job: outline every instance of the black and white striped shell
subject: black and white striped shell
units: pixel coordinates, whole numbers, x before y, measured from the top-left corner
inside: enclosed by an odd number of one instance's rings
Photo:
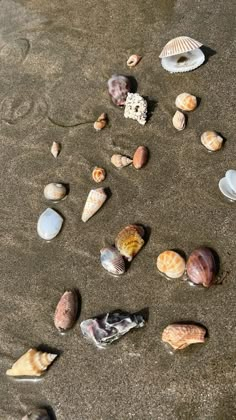
[[[121,275],[125,273],[125,262],[123,258],[119,252],[113,247],[106,247],[100,250],[100,260],[103,267],[103,268],[109,272],[114,275]]]

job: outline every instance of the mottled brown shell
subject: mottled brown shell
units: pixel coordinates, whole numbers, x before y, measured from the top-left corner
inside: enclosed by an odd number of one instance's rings
[[[111,163],[116,167],[119,169],[123,168],[124,167],[128,166],[132,163],[132,159],[126,156],[118,154],[113,154],[111,158]]]
[[[193,251],[190,255],[187,261],[186,270],[187,268],[187,274],[191,282],[195,284],[200,284],[206,287],[211,286],[214,281],[216,272],[216,267],[215,260],[214,256],[212,252],[209,248],[200,248]]]
[[[147,147],[143,146],[139,146],[136,150],[133,157],[133,165],[135,168],[136,169],[140,169],[147,163],[149,154]]]
[[[197,343],[204,343],[206,331],[205,328],[196,325],[190,324],[172,324],[165,328],[162,334],[162,341],[168,343],[173,349],[178,350],[183,349],[192,344]]]
[[[55,311],[54,322],[55,326],[60,332],[64,332],[72,328],[75,323],[77,319],[78,313],[78,296],[76,291],[74,290],[69,290],[64,293],[60,299]]]

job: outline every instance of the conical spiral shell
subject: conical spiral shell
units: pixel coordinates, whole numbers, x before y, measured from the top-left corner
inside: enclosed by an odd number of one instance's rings
[[[206,131],[208,132],[204,132],[201,137],[201,142],[208,150],[212,151],[216,151],[220,150],[223,144],[223,138],[213,131]]]
[[[51,154],[55,157],[53,158],[57,158],[58,154],[59,155],[61,148],[60,144],[54,141],[52,144],[51,149]]]
[[[106,113],[102,113],[98,118],[94,124],[94,127],[96,131],[99,131],[103,129],[107,124],[107,115]]]
[[[111,162],[115,167],[119,168],[119,169],[127,166],[131,164],[132,163],[132,159],[129,158],[129,157],[118,154],[114,154],[111,158]]]
[[[141,232],[144,233],[144,229],[139,227],[140,226],[133,225],[129,225],[123,229],[117,236],[115,240],[115,245],[118,250],[128,261],[132,261],[133,257],[140,251],[144,244],[144,241],[141,235]]]
[[[58,355],[39,351],[35,349],[30,349],[24,354],[13,364],[11,368],[6,371],[7,376],[41,376],[45,371],[51,364]]]
[[[132,55],[131,55],[127,61],[127,66],[130,68],[135,67],[139,62],[142,58],[140,55],[134,54]]]
[[[184,111],[193,111],[197,106],[197,99],[195,96],[188,93],[183,93],[179,95],[178,95],[175,102],[176,107]]]
[[[197,343],[204,343],[206,331],[205,328],[196,325],[190,324],[172,324],[165,328],[162,334],[162,341],[167,343],[171,345],[171,347],[177,350],[183,349],[192,344]]]
[[[177,130],[182,131],[185,127],[185,115],[181,112],[177,110],[172,119],[173,125]]]
[[[99,183],[105,180],[106,176],[106,172],[104,168],[96,167],[93,169],[92,176],[93,180],[97,183]]]
[[[196,49],[200,48],[202,45],[201,43],[189,37],[185,36],[181,36],[173,39],[168,42],[163,49],[160,55],[159,54],[159,58],[162,58],[171,56],[187,52]]]
[[[170,250],[168,250],[163,252],[158,256],[157,261],[157,267],[159,271],[167,276],[167,277],[172,279],[179,278],[184,274],[186,266],[185,261],[178,253]]]
[[[50,420],[50,417],[46,409],[41,408],[37,408],[32,410],[29,413],[23,417],[22,420]]]
[[[58,303],[55,311],[54,320],[55,327],[61,332],[65,332],[73,327],[76,321],[78,313],[78,296],[76,291],[74,290],[67,290],[61,297]]]
[[[82,220],[83,222],[87,222],[102,206],[105,202],[107,198],[107,195],[104,189],[105,188],[99,188],[95,189],[92,189],[89,194],[84,207],[82,215]]]

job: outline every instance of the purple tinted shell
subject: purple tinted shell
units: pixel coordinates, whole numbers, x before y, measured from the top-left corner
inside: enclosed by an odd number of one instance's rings
[[[188,278],[195,284],[201,284],[205,287],[209,287],[214,281],[216,272],[216,265],[214,256],[212,252],[209,248],[200,248],[193,251],[189,257],[186,266]]]
[[[126,76],[120,75],[113,75],[108,81],[108,90],[114,104],[118,106],[124,106],[127,96],[128,92],[130,92],[131,88],[130,82],[128,78]]]

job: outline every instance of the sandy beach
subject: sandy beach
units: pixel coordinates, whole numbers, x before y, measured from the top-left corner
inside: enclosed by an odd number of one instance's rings
[[[235,120],[235,5],[233,1],[151,0],[141,1],[49,0],[0,0],[0,163],[1,195],[0,212],[0,354],[1,362],[0,399],[0,420],[18,420],[33,406],[51,406],[57,420],[236,420],[235,387],[235,288],[236,258],[235,247],[236,227],[235,218],[236,204],[228,202],[219,191],[218,183],[228,169],[236,169]],[[156,259],[159,253],[167,249],[180,249],[187,257],[198,246],[213,247],[220,259],[220,276],[222,283],[208,288],[190,287],[188,283],[180,280],[168,281],[157,272]],[[82,337],[79,324],[83,320],[118,308],[132,312],[148,307],[149,319],[145,326],[128,334],[105,350],[98,350]],[[146,228],[148,240],[125,274],[118,278],[105,271],[100,264],[99,250],[106,245],[112,244],[119,231],[129,223],[140,223]],[[170,74],[162,68],[159,55],[167,41],[181,35],[186,35],[204,43],[207,58],[205,64],[190,73]],[[137,91],[148,100],[150,115],[145,127],[124,116],[124,112],[112,104],[107,91],[107,81],[114,73],[132,76],[137,81]],[[22,354],[32,347],[54,350],[60,355],[42,380],[36,383],[15,381],[4,374]],[[171,354],[161,341],[161,334],[166,325],[180,321],[194,321],[204,325],[209,333],[206,342]],[[59,335],[53,322],[55,308],[63,292],[71,288],[78,288],[82,299],[80,317],[74,329],[64,336]],[[97,186],[90,176],[95,165],[105,167],[108,178],[100,185],[110,189],[111,196],[102,209],[86,223],[81,222],[81,214],[89,191]],[[38,237],[36,228],[38,217],[49,206],[63,215],[64,223],[61,233],[49,243]],[[197,109],[189,115],[186,129],[178,133],[172,125],[176,95],[187,91],[200,99]],[[131,166],[118,170],[109,162],[114,152],[131,156],[139,145],[147,146],[150,153],[148,164],[138,172]],[[47,203],[42,190],[50,181],[68,184],[69,193],[66,199],[56,204]],[[222,134],[226,141],[220,152],[210,153],[200,143],[201,133],[212,129]],[[109,125],[99,133],[94,130],[93,123],[103,111],[109,116]],[[134,53],[142,56],[140,63],[131,70],[126,65],[127,58]],[[61,142],[62,150],[57,160],[50,154],[52,141]]]

